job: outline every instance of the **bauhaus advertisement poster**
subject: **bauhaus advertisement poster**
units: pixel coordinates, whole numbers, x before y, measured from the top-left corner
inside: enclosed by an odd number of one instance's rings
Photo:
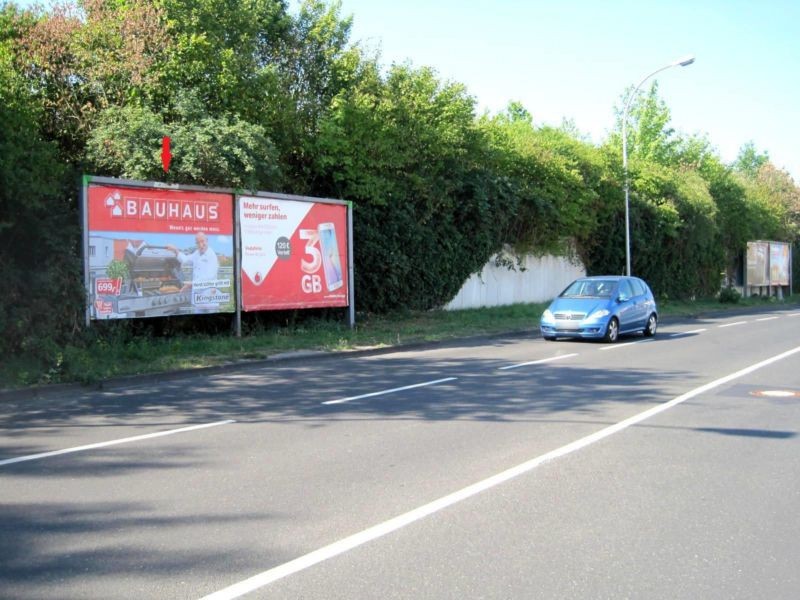
[[[295,308],[338,307],[348,306],[347,223],[347,204],[340,203],[304,201],[265,196],[239,196],[238,201],[238,214],[240,230],[241,260],[242,309],[246,311]]]
[[[90,183],[86,192],[86,248],[87,290],[90,319],[109,319],[226,312],[235,312],[233,222],[233,195],[221,193]]]

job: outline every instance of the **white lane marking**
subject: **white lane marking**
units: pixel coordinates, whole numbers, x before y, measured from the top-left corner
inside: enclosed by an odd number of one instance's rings
[[[776,316],[770,316],[772,317],[768,317],[756,319],[756,321],[761,322],[773,320],[780,318]]]
[[[378,396],[416,388],[434,385],[440,383],[456,380],[456,377],[448,377],[427,382],[380,391],[336,400],[322,402],[323,405],[332,405],[339,404],[359,399]]]
[[[707,330],[706,328],[699,328],[701,329],[692,330],[678,335],[683,335],[683,334],[687,335],[692,334],[698,334],[704,332],[708,331]]]
[[[594,433],[443,497],[293,560],[263,572],[204,597],[200,600],[232,600],[286,577],[306,569],[384,536],[462,501],[522,475],[546,463],[582,449],[710,390],[800,352],[799,346],[793,349],[760,362],[701,386],[675,398]]]
[[[740,321],[738,322],[731,323],[720,325],[718,325],[719,328],[723,328],[741,325],[747,323],[747,321]]]
[[[578,356],[578,353],[572,353],[570,354],[562,355],[539,360],[516,364],[499,368],[498,370],[506,370],[513,369],[525,366],[541,364],[547,363],[572,357]]]
[[[797,313],[793,313],[786,315],[789,317],[795,317],[800,316],[800,312],[795,312]]]
[[[0,466],[16,463],[40,459],[48,457],[89,450],[138,441],[202,429],[237,422],[234,420],[227,420],[218,422],[192,426],[171,430],[136,436],[91,444],[54,451],[18,457],[10,459],[0,460]]]
[[[643,341],[639,341],[629,342],[621,344],[616,344],[604,346],[598,349],[602,351],[614,349],[633,345],[643,343]]]

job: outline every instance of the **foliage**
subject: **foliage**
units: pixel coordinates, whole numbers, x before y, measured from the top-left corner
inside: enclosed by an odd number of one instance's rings
[[[156,84],[152,67],[163,58],[168,40],[161,25],[162,13],[147,0],[126,0],[118,2],[103,0],[82,0],[80,5],[68,0],[54,4],[50,13],[33,16],[29,13],[18,19],[16,66],[42,107],[40,123],[43,134],[58,143],[64,158],[71,161],[79,160],[87,136],[99,112],[111,106],[120,106],[136,100],[145,89]]]
[[[575,238],[585,237],[596,226],[594,206],[597,195],[591,187],[586,185],[582,168],[588,168],[586,157],[579,157],[577,149],[582,145],[561,131],[549,128],[538,129],[534,127],[527,112],[512,103],[507,111],[491,119],[484,119],[482,125],[491,141],[495,156],[494,171],[502,175],[503,193],[513,200],[514,213],[507,226],[503,241],[513,243],[518,252],[558,253],[568,252]]]
[[[64,191],[69,171],[58,161],[55,144],[42,139],[37,126],[41,116],[36,104],[29,95],[26,82],[14,72],[4,42],[0,42],[0,172],[0,279],[3,283],[3,292],[0,298],[0,351],[5,356],[15,352],[23,352],[38,358],[50,356],[54,348],[69,339],[74,329],[82,302],[82,292],[77,277],[81,267],[75,251],[79,231],[74,206]]]
[[[273,189],[280,185],[280,175],[275,148],[261,126],[249,123],[236,116],[210,116],[194,95],[186,93],[179,96],[170,122],[165,122],[164,117],[145,107],[128,106],[119,108],[113,107],[105,110],[87,142],[86,153],[87,168],[94,173],[143,180],[165,180],[170,182],[250,189]],[[163,136],[171,136],[172,160],[168,174],[163,172],[161,156],[161,141]]]
[[[359,46],[350,44],[352,17],[341,17],[341,4],[338,0],[328,3],[323,0],[301,0],[297,17],[291,19],[285,34],[278,37],[269,57],[277,76],[278,91],[264,109],[265,123],[277,147],[292,193],[314,193],[314,168],[316,141],[334,100],[338,95],[354,88],[363,77],[371,75],[373,64],[363,57]]]
[[[760,169],[769,162],[769,156],[767,152],[760,153],[756,148],[752,140],[746,143],[741,147],[738,155],[732,166],[734,170],[748,178],[753,179],[757,176]]]
[[[430,69],[415,70],[408,66],[394,66],[384,80],[374,67],[355,87],[334,99],[329,116],[322,120],[315,153],[318,191],[355,201],[354,218],[356,296],[366,310],[383,311],[405,306],[412,308],[435,308],[451,299],[468,276],[479,269],[502,242],[491,223],[504,218],[503,198],[492,198],[491,183],[480,158],[489,152],[484,137],[474,126],[473,101],[461,85],[441,84]]]
[[[280,93],[273,57],[280,39],[285,35],[291,23],[283,0],[251,0],[247,2],[232,2],[225,0],[157,0],[153,3],[163,15],[162,28],[171,42],[165,52],[164,59],[153,68],[159,85],[149,91],[149,97],[156,110],[170,106],[174,98],[188,89],[198,98],[210,115],[237,114],[249,122],[258,123],[262,106]]]
[[[741,294],[735,289],[731,287],[726,287],[720,290],[719,297],[719,302],[726,304],[735,304],[739,302],[741,298]]]

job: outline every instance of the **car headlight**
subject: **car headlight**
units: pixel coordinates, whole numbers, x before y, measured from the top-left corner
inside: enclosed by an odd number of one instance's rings
[[[595,321],[603,318],[609,315],[610,311],[606,309],[600,309],[591,314],[587,319],[587,320],[591,321]]]
[[[551,322],[554,321],[554,316],[552,312],[548,309],[546,309],[543,313],[541,319],[541,321]]]

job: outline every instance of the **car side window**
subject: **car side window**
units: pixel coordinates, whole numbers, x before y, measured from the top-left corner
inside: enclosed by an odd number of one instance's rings
[[[633,291],[631,288],[630,282],[627,280],[621,280],[619,288],[619,294],[625,295],[629,298],[632,298],[634,296]]]
[[[631,282],[635,295],[638,296],[646,295],[646,290],[642,281],[638,279],[632,279]]]

